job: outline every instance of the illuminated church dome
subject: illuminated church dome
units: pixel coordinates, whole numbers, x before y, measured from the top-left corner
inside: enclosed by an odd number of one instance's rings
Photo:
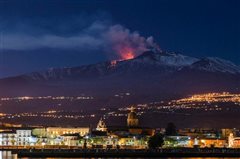
[[[139,123],[136,112],[135,112],[133,107],[131,107],[131,110],[129,114],[128,112],[127,125],[130,127],[134,127],[138,126]]]

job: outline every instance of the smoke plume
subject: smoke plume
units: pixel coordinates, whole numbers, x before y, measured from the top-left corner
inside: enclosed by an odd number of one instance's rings
[[[136,31],[131,31],[125,27],[119,24],[114,25],[103,21],[95,21],[88,26],[83,28],[75,29],[76,31],[70,35],[66,34],[57,34],[52,32],[46,31],[42,31],[42,29],[40,34],[31,34],[25,31],[17,32],[3,32],[1,35],[1,48],[5,50],[31,50],[45,48],[59,49],[72,50],[78,50],[83,51],[88,50],[100,51],[98,52],[105,53],[109,58],[126,59],[130,59],[149,49],[155,49],[159,50],[158,45],[154,41],[152,36],[146,38],[142,36]],[[36,32],[38,31],[34,26],[20,25],[25,26],[25,30],[31,30],[31,32]]]

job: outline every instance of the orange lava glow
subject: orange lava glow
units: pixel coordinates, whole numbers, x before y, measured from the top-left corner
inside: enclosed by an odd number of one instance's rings
[[[136,56],[134,56],[134,52],[133,49],[129,48],[125,48],[121,50],[120,51],[120,55],[122,59],[123,60],[127,60],[132,59]]]
[[[115,67],[117,63],[117,60],[113,60],[112,62],[111,60],[111,67]]]

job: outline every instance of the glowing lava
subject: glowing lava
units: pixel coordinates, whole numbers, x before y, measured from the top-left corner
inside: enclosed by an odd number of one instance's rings
[[[123,54],[122,57],[122,58],[126,60],[133,59],[134,58],[134,54],[131,52],[127,52]]]
[[[132,59],[136,56],[134,56],[134,53],[133,49],[129,48],[124,48],[119,51],[120,53],[120,57],[121,55],[122,60],[127,60]]]
[[[112,62],[111,60],[110,67],[115,67],[117,64],[117,60],[113,60]]]

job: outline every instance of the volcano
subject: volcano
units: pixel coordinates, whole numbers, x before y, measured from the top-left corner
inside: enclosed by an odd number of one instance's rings
[[[178,98],[197,93],[216,92],[221,92],[225,91],[232,92],[240,92],[240,67],[229,61],[218,58],[199,58],[191,57],[176,53],[151,51],[147,51],[136,57],[128,60],[114,61],[110,61],[76,67],[66,68],[55,68],[44,71],[30,73],[14,77],[5,78],[0,80],[0,87],[1,89],[0,96],[4,97],[15,96],[53,96],[60,95],[75,96],[83,94],[93,96],[95,101],[93,105],[116,104],[128,104],[153,101],[169,98]],[[120,97],[116,95],[128,93],[128,97]]]

